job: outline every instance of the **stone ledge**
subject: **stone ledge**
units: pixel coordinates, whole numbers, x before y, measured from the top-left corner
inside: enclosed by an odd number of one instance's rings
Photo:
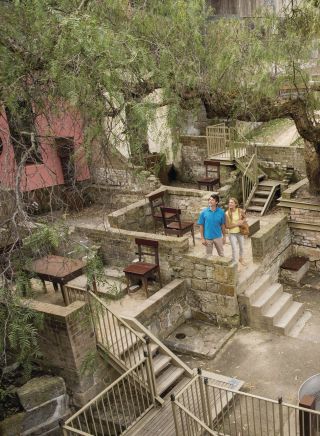
[[[141,303],[139,309],[134,313],[131,316],[141,321],[141,319],[147,320],[156,313],[158,313],[161,309],[166,307],[171,298],[174,298],[178,296],[177,293],[179,292],[181,293],[186,292],[185,279],[176,279],[171,282],[162,288],[146,300]],[[174,293],[174,295],[171,294]]]
[[[23,304],[25,302],[28,307],[39,312],[57,316],[59,317],[66,318],[86,305],[86,302],[80,301],[76,301],[67,306],[59,306],[54,304],[46,303],[34,300],[23,300]]]
[[[284,191],[283,190],[282,197],[278,200],[280,201],[283,199],[291,199],[295,192],[303,186],[307,184],[309,179],[305,178],[300,181],[289,187]]]
[[[118,210],[109,214],[108,215],[108,219],[113,217],[117,217],[121,216],[125,214],[129,211],[131,211],[137,208],[148,206],[146,199],[144,199],[133,203]]]

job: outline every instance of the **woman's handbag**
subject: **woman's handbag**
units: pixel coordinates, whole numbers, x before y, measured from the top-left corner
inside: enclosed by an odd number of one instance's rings
[[[238,227],[240,228],[240,234],[242,234],[244,236],[249,236],[250,231],[249,230],[249,226],[247,221],[246,220],[245,213],[242,209],[241,214],[241,219],[244,221],[242,225]]]
[[[248,221],[244,221],[244,222],[240,227],[239,225],[240,230],[240,234],[242,234],[244,236],[248,236],[250,232],[249,231],[249,226],[247,222]]]

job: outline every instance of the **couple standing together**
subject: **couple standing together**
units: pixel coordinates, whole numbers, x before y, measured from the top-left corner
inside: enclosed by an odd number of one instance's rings
[[[224,245],[226,242],[226,229],[229,229],[229,237],[232,249],[232,257],[235,264],[237,263],[237,245],[239,248],[239,263],[245,266],[244,257],[244,238],[240,231],[240,226],[245,222],[245,215],[238,205],[238,201],[234,198],[229,198],[228,209],[225,213],[218,205],[219,201],[219,196],[213,193],[209,198],[209,206],[201,212],[197,223],[200,227],[201,242],[206,248],[207,255],[212,255],[213,245],[214,245],[219,256],[224,256]]]

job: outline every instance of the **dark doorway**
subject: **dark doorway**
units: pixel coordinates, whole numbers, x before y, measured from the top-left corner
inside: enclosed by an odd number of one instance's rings
[[[75,175],[74,152],[74,141],[73,137],[56,137],[55,142],[57,153],[60,159],[64,180],[65,185],[72,185],[75,181]]]

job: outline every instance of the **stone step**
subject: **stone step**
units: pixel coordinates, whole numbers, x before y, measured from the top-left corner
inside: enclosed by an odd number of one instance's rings
[[[247,209],[247,211],[260,212],[263,210],[263,207],[257,206],[252,206],[250,205]]]
[[[127,364],[132,366],[134,363],[138,363],[141,359],[143,355],[144,349],[145,348],[141,346],[139,347],[134,347],[134,348],[130,350],[130,353],[126,353],[124,357],[124,359]],[[151,352],[152,356],[154,356],[160,347],[156,344],[151,342],[150,347]]]
[[[167,355],[159,353],[160,354],[156,354],[152,361],[154,371],[155,375],[157,375],[161,373],[170,363],[171,361],[171,357]]]
[[[288,334],[288,336],[294,337],[294,338],[298,337],[307,322],[312,316],[311,312],[309,311],[305,311],[290,330]]]
[[[160,395],[164,392],[168,390],[168,388],[174,385],[180,378],[184,373],[184,369],[176,366],[170,365],[166,370],[162,372],[158,378],[156,380],[157,391],[158,395]]]
[[[251,201],[251,204],[253,205],[257,204],[255,205],[264,205],[266,202],[267,198],[262,198],[256,197],[254,196]]]
[[[274,325],[275,330],[280,333],[285,335],[289,334],[288,333],[293,327],[300,317],[303,311],[303,304],[298,302],[293,301],[289,307],[282,316]]]
[[[256,195],[254,196],[267,197],[268,197],[270,192],[270,190],[256,190],[254,194]]]
[[[244,294],[249,300],[250,304],[252,304],[255,300],[259,298],[259,297],[263,292],[271,283],[271,276],[268,274],[264,274],[261,276],[250,285],[246,290]]]
[[[269,318],[275,323],[278,321],[291,304],[292,300],[292,295],[288,293],[284,292],[280,296],[268,309],[263,311],[263,315],[268,318]]]
[[[241,271],[239,272],[238,281],[237,291],[238,295],[245,294],[246,291],[256,279],[260,273],[260,265],[258,264],[249,264],[249,266]]]
[[[268,308],[272,306],[274,302],[278,300],[282,292],[282,288],[283,289],[282,285],[278,283],[274,283],[269,287],[265,288],[261,295],[256,299],[254,301],[251,308],[260,310],[260,314],[264,311],[268,310]]]

